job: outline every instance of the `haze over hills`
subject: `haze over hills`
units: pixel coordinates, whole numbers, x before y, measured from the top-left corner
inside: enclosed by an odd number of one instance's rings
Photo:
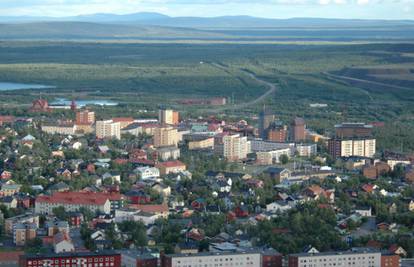
[[[96,14],[57,18],[49,17],[0,17],[0,38],[7,39],[29,39],[102,38],[153,38],[172,39],[176,38],[195,39],[224,39],[263,40],[267,41],[284,40],[348,41],[353,40],[414,40],[414,21],[406,20],[358,20],[311,18],[274,19],[245,16],[203,17],[171,17],[157,13],[144,12],[124,15],[110,14]]]
[[[203,17],[171,17],[163,14],[150,12],[140,12],[136,13],[122,15],[106,13],[83,15],[68,17],[52,17],[6,16],[0,17],[0,23],[7,23],[35,22],[52,21],[75,21],[82,22],[136,24],[141,24],[162,26],[177,27],[202,28],[213,28],[230,27],[234,28],[241,27],[334,27],[356,27],[405,26],[414,26],[414,21],[408,20],[367,20],[345,19],[315,18],[302,18],[280,19],[261,18],[241,15],[237,16]]]

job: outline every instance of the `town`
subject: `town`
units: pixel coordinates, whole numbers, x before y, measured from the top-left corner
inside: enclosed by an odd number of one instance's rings
[[[33,101],[25,116],[0,115],[0,215],[1,233],[0,266],[81,266],[172,267],[219,266],[308,267],[331,266],[386,267],[403,266],[404,262],[414,257],[414,154],[378,151],[374,131],[384,125],[379,122],[344,122],[333,125],[323,135],[309,128],[304,118],[294,116],[288,121],[281,121],[275,113],[263,106],[261,112],[241,120],[213,116],[199,117],[163,106],[144,117],[104,117],[100,113],[104,108],[93,105],[78,106],[75,100],[65,105],[51,105],[46,99],[40,98]],[[213,108],[227,105],[226,98],[215,98],[210,100],[182,100],[181,105],[209,105]],[[325,104],[313,104],[316,109]]]

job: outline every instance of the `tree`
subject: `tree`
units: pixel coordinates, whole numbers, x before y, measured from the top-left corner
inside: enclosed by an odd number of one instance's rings
[[[52,211],[55,216],[56,217],[60,220],[62,220],[63,221],[68,219],[68,214],[66,212],[64,207],[62,206],[58,206],[60,207],[53,208]]]
[[[289,161],[289,157],[286,155],[284,154],[280,156],[279,159],[280,163],[284,165],[286,165]]]

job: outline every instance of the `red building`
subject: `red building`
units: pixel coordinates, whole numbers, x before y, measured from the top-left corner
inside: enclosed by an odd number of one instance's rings
[[[39,254],[29,255],[29,254],[20,256],[19,263],[19,267],[35,267],[46,266],[55,267],[78,266],[83,266],[87,267],[91,266],[108,267],[121,267],[121,255],[117,253],[110,251],[106,252],[102,251],[103,252],[87,252],[67,253],[53,254],[55,253],[45,254]]]
[[[302,118],[296,118],[292,121],[291,128],[291,140],[296,142],[299,141],[303,141],[306,139],[306,135],[305,128],[306,128],[304,119]]]
[[[80,227],[84,219],[83,214],[78,212],[72,212],[74,213],[69,213],[69,221],[70,225],[76,227]]]
[[[240,206],[236,207],[234,211],[236,216],[236,217],[240,218],[244,217],[248,217],[249,215],[249,214],[248,210],[246,206]]]
[[[381,257],[381,267],[397,267],[401,266],[400,263],[400,256],[398,255],[393,254],[389,253],[391,254],[382,254]]]
[[[52,110],[49,107],[48,101],[44,99],[37,99],[32,102],[32,107],[30,109],[31,112],[48,112]]]
[[[275,250],[271,249],[262,252],[262,267],[282,267],[283,255]]]
[[[158,258],[155,257],[150,255],[141,255],[143,256],[138,256],[136,264],[136,267],[158,267]]]

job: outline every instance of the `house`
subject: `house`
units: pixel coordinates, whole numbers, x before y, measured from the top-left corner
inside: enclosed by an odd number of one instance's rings
[[[12,172],[4,170],[5,171],[1,172],[0,178],[4,180],[8,180],[12,178]]]
[[[142,212],[154,213],[157,215],[159,215],[164,218],[167,218],[169,214],[169,209],[167,204],[165,203],[161,204],[132,204],[128,205],[129,208],[137,210],[144,211]]]
[[[408,204],[408,210],[410,211],[414,211],[414,200],[410,200],[410,202]]]
[[[285,168],[269,167],[264,172],[264,174],[273,179],[276,180],[277,183],[281,183],[285,180],[289,179],[291,176],[291,171]]]
[[[396,245],[398,244],[394,244],[390,246],[388,250],[390,253],[398,255],[402,257],[407,257],[407,252],[403,247]]]
[[[54,252],[57,253],[61,253],[74,252],[75,250],[74,245],[68,233],[62,232],[60,232],[53,236],[53,242]]]
[[[334,202],[335,194],[334,195],[335,191],[333,190],[326,190],[317,185],[313,185],[308,187],[303,191],[303,195],[304,195],[306,200],[318,200],[322,198],[322,197],[326,199],[329,203],[333,203]]]
[[[375,185],[369,184],[365,184],[362,186],[362,190],[367,193],[371,193],[375,191],[374,190],[378,187]]]
[[[45,228],[47,231],[48,236],[53,236],[58,233],[60,232],[65,233],[69,233],[69,226],[68,222],[64,221],[58,221],[55,217],[55,219],[47,221],[45,224]]]
[[[284,201],[276,201],[271,203],[270,203],[266,205],[266,211],[272,213],[276,213],[280,212],[281,213],[289,210],[293,207],[288,203]]]
[[[393,203],[388,206],[388,210],[390,214],[394,214],[397,213],[397,207],[396,203]]]
[[[163,175],[167,175],[170,173],[178,173],[186,170],[186,165],[180,161],[176,160],[177,161],[171,161],[161,162],[155,165],[160,170],[160,174]]]
[[[67,184],[63,182],[59,182],[59,183],[53,185],[48,188],[48,191],[53,192],[51,193],[56,192],[62,192],[69,191],[70,189],[70,188]]]
[[[371,217],[372,215],[372,208],[370,207],[363,207],[359,208],[356,208],[354,212],[357,214],[361,215],[363,217]]]
[[[0,196],[12,196],[20,191],[20,189],[22,185],[18,184],[16,184],[13,182],[11,183],[7,183],[2,185],[1,188],[0,192]]]
[[[235,208],[234,212],[236,216],[236,217],[240,218],[244,218],[249,216],[249,212],[247,206],[239,206]]]
[[[17,208],[17,203],[18,205],[17,199],[12,196],[7,196],[0,198],[0,205],[4,205],[5,207],[9,209],[13,209]]]
[[[191,202],[191,207],[197,210],[203,210],[206,206],[206,202],[204,198],[197,198],[197,199]]]
[[[134,170],[135,173],[143,180],[154,180],[160,177],[160,171],[158,168],[152,167],[148,167],[148,166],[146,167],[139,167]]]
[[[151,188],[164,197],[167,197],[171,195],[171,187],[160,183],[156,183],[152,185]]]

